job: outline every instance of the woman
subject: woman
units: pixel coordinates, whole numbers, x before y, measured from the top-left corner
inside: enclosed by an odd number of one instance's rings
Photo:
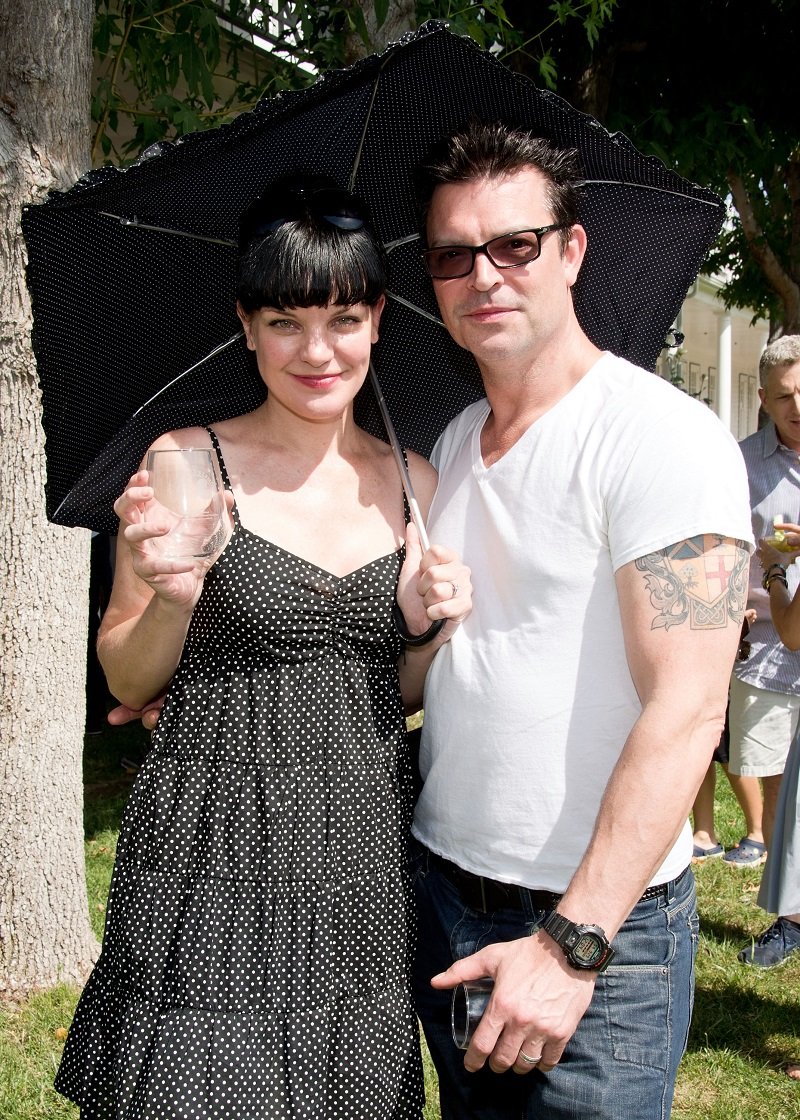
[[[778,915],[778,919],[759,939],[760,944],[767,938],[786,943],[797,942],[800,947],[800,735],[796,734],[790,748],[780,786],[771,843],[759,890],[758,903],[764,910]],[[783,551],[779,551],[765,540],[760,540],[758,552],[763,572],[762,585],[769,595],[770,614],[781,641],[791,650],[800,649],[800,594],[789,595],[786,569],[800,554],[800,526],[783,522],[775,527],[784,535]],[[787,1066],[787,1075],[794,1080],[800,1080],[800,1062],[790,1062]],[[749,952],[746,948],[739,956],[740,961]],[[795,550],[787,556],[786,547]]]
[[[245,213],[241,225],[237,310],[269,395],[257,410],[213,426],[166,433],[153,448],[214,447],[230,498],[231,537],[213,565],[162,559],[152,542],[160,533],[146,471],[136,473],[116,507],[124,528],[111,601],[102,625],[98,648],[113,694],[137,709],[171,682],[150,753],[133,790],[121,830],[102,955],[80,1002],[56,1084],[90,1118],[225,1120],[420,1117],[422,1090],[417,1027],[406,980],[409,931],[405,863],[412,781],[403,710],[418,708],[427,665],[469,610],[469,573],[450,552],[435,546],[422,558],[390,449],[354,424],[353,400],[364,381],[384,302],[385,264],[358,200],[324,181],[305,178],[275,184]],[[409,453],[409,470],[424,511],[436,485],[427,462]],[[407,642],[403,644],[391,619],[396,594]],[[426,641],[432,620],[446,619],[444,629]]]

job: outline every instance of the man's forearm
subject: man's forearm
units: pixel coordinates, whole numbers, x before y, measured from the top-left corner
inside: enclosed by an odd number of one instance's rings
[[[633,728],[607,786],[589,846],[559,906],[559,912],[574,921],[600,925],[611,939],[633,908],[680,833],[724,725],[724,705],[709,712],[686,713],[681,719],[658,704],[647,706]]]

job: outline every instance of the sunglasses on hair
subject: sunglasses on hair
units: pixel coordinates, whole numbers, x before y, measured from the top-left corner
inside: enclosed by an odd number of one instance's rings
[[[425,250],[421,253],[427,270],[432,279],[449,279],[465,277],[473,271],[477,254],[484,254],[496,268],[505,269],[524,265],[536,260],[541,255],[541,240],[546,233],[567,228],[564,224],[553,224],[509,233],[494,238],[479,246],[459,245],[445,245]]]
[[[354,231],[363,228],[367,220],[366,212],[358,200],[348,192],[338,188],[323,188],[309,191],[301,187],[294,190],[279,193],[265,200],[262,211],[250,234],[250,239],[271,233],[284,224],[311,216],[343,231]]]

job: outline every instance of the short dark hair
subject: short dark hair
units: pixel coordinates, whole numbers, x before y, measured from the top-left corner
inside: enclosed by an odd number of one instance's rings
[[[385,293],[388,277],[388,267],[385,251],[372,230],[365,205],[326,176],[298,174],[277,179],[246,209],[240,220],[236,296],[246,315],[264,306],[282,309],[337,304],[347,306],[363,303],[373,307]],[[338,228],[318,212],[313,202],[314,193],[332,191],[351,201],[353,210],[363,219],[358,228]],[[285,198],[288,194],[294,197],[293,213],[276,223],[275,197]]]
[[[498,178],[531,167],[539,171],[547,182],[548,201],[553,213],[553,222],[566,227],[560,234],[562,248],[570,239],[570,227],[578,222],[579,191],[583,184],[579,155],[576,149],[558,147],[547,139],[499,121],[487,122],[472,118],[465,127],[439,141],[418,168],[416,176],[417,199],[424,224],[435,188],[443,184],[464,182],[484,178]]]

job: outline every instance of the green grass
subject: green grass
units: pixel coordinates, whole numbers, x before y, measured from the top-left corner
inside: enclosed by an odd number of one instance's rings
[[[770,920],[755,904],[760,868],[740,871],[714,860],[696,868],[701,917],[701,938],[698,956],[695,1013],[688,1051],[679,1073],[673,1120],[797,1120],[800,1115],[800,1084],[788,1079],[782,1069],[787,1061],[800,1059],[800,960],[797,955],[782,967],[763,973],[740,966],[735,955],[750,936],[757,936]],[[75,989],[63,987],[30,997],[24,1004],[0,1006],[0,1117],[4,1120],[78,1120],[78,1110],[53,1092],[52,1082],[77,997]],[[133,779],[122,768],[121,759],[140,756],[146,735],[139,727],[109,730],[105,735],[87,740],[85,764],[87,886],[93,927],[101,936],[120,815]],[[742,819],[727,782],[719,771],[716,820],[720,841],[730,847],[742,833]],[[429,1098],[424,1120],[440,1120],[432,1068],[426,1053],[426,1077]]]

